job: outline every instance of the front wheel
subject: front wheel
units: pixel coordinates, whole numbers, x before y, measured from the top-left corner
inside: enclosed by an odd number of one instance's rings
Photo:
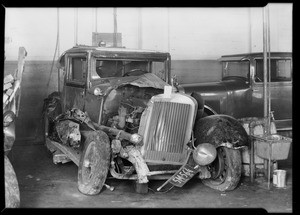
[[[203,180],[202,179],[203,184],[204,184],[209,187],[220,191],[227,191],[234,190],[237,186],[240,180],[242,167],[241,152],[239,151],[240,150],[223,147],[218,147],[217,150],[218,154],[215,160],[208,167],[209,170],[211,174],[211,178]]]
[[[79,163],[78,176],[78,188],[80,192],[86,195],[95,195],[100,193],[106,179],[108,173],[110,157],[110,143],[107,134],[102,131],[91,131],[86,135],[87,137],[84,143],[84,149]]]

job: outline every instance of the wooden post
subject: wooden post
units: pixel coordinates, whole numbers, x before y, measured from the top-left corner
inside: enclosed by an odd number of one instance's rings
[[[19,49],[18,60],[18,68],[15,74],[15,80],[19,81],[19,94],[17,98],[16,113],[17,118],[18,116],[20,106],[21,92],[22,75],[24,70],[25,58],[27,55],[27,53],[24,47],[20,47]]]

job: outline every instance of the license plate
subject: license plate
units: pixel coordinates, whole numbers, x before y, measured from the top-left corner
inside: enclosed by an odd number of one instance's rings
[[[172,177],[170,181],[170,183],[174,185],[174,186],[181,187],[195,175],[198,171],[200,167],[198,166],[200,165],[194,165],[186,164],[180,168]]]

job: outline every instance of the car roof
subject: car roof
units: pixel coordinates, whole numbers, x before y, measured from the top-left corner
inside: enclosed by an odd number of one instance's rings
[[[263,58],[263,52],[258,52],[254,53],[249,53],[239,54],[229,55],[225,55],[218,59],[220,61],[234,61],[247,60],[255,58]],[[292,52],[270,52],[270,56],[273,57],[292,57]]]
[[[163,61],[169,58],[170,60],[170,54],[167,52],[163,52],[151,50],[133,49],[124,48],[120,47],[103,47],[95,46],[79,45],[71,48],[62,53],[57,62],[57,66],[58,68],[62,67],[63,64],[64,66],[64,57],[66,54],[77,53],[91,53],[92,56],[97,57],[112,59],[133,59],[144,60]]]
[[[163,52],[151,50],[133,49],[124,48],[120,47],[104,47],[94,46],[78,45],[80,46],[75,46],[70,49],[69,49],[62,54],[62,56],[67,53],[76,53],[81,52],[86,53],[91,52],[93,56],[112,57],[119,58],[117,57],[123,58],[127,57],[132,58],[166,58],[170,56],[171,55],[167,52]]]

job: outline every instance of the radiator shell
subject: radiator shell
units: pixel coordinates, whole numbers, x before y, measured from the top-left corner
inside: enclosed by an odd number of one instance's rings
[[[183,164],[187,155],[187,144],[190,140],[194,124],[197,107],[197,103],[195,99],[185,94],[178,93],[170,95],[172,97],[166,98],[163,93],[152,97],[148,104],[148,106],[142,115],[138,133],[143,136],[143,145],[141,148],[141,152],[146,162],[166,164]]]

